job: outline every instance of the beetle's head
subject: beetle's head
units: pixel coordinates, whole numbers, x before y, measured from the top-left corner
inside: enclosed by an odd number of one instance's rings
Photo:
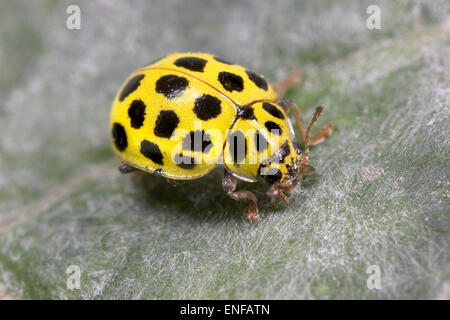
[[[314,168],[308,164],[309,160],[309,151],[310,141],[309,134],[312,126],[320,115],[324,107],[319,106],[316,111],[305,133],[305,149],[304,154],[295,142],[289,139],[287,139],[275,153],[269,158],[261,163],[259,170],[259,174],[272,185],[268,193],[272,200],[277,197],[284,203],[288,202],[285,192],[289,194],[299,183],[303,175],[314,172]]]
[[[314,168],[308,165],[308,159],[307,155],[303,153],[299,146],[295,142],[287,139],[276,152],[268,159],[261,163],[259,173],[266,181],[273,185],[290,185],[296,183],[302,174],[310,173],[314,171]]]

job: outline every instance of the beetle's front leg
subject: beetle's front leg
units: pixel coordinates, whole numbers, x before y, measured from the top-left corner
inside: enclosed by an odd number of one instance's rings
[[[287,196],[297,185],[298,184],[294,184],[291,180],[284,180],[286,181],[276,183],[271,186],[267,192],[267,194],[270,198],[272,202],[277,198],[283,203],[287,205],[289,204],[289,200]]]
[[[124,162],[122,162],[118,168],[118,169],[122,174],[126,174],[128,173],[140,171],[140,170],[135,167],[132,166]]]
[[[248,191],[235,191],[237,182],[235,178],[225,170],[222,182],[222,186],[227,195],[233,199],[241,201],[245,201],[249,203],[248,212],[248,220],[253,221],[259,219],[259,213],[257,205],[257,198],[252,192]]]
[[[142,181],[147,174],[146,172],[139,169],[128,164],[124,162],[118,167],[118,170],[123,174],[134,173],[133,177],[132,178],[133,183],[137,183]]]
[[[286,180],[282,182],[276,183],[271,186],[267,192],[267,194],[270,198],[272,202],[277,198],[283,203],[287,205],[289,204],[289,201],[288,196],[301,185],[302,177],[300,176],[293,180]]]

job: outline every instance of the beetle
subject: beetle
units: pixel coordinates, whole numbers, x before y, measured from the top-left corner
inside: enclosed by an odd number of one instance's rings
[[[225,167],[222,185],[224,192],[233,199],[248,202],[248,219],[252,221],[259,219],[259,213],[256,196],[250,191],[236,191],[237,179],[255,183],[260,176],[271,185],[267,193],[272,200],[277,199],[288,205],[288,196],[300,183],[303,175],[313,172],[314,168],[309,165],[309,147],[321,142],[332,133],[334,124],[327,124],[310,138],[310,129],[323,110],[323,106],[318,106],[307,128],[295,103],[282,99],[286,89],[301,81],[301,69],[294,70],[286,79],[271,86],[262,76],[244,67],[227,61],[215,55],[204,53],[174,53],[159,59],[139,69],[129,76],[117,93],[111,108],[110,119],[111,146],[122,161],[119,170],[123,173],[142,171],[177,181],[198,179],[209,173],[220,163]],[[304,153],[296,143],[294,131],[287,115],[288,109],[293,112],[297,129],[304,146]]]

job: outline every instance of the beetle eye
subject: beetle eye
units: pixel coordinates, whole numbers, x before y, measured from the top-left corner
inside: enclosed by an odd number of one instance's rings
[[[294,149],[297,154],[299,155],[303,152],[302,151],[299,146],[295,143],[292,143]]]

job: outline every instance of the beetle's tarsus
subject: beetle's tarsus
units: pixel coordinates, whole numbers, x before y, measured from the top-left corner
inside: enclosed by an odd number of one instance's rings
[[[225,170],[224,172],[224,176],[222,181],[222,185],[223,189],[229,197],[235,200],[241,201],[245,201],[249,203],[248,210],[248,219],[251,221],[255,221],[259,219],[259,212],[257,204],[257,198],[252,192],[248,191],[235,191],[237,183],[236,178],[234,177]]]
[[[136,172],[140,170],[126,163],[121,163],[121,165],[119,165],[118,170],[123,174],[131,173],[132,172]]]

